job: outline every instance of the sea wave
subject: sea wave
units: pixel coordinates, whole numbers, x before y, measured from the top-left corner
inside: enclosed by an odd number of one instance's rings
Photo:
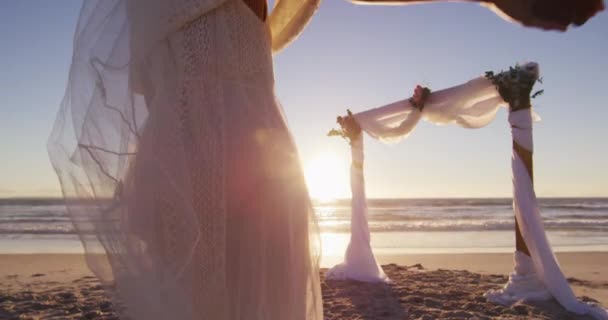
[[[567,210],[594,211],[608,211],[608,205],[600,204],[546,204],[544,205],[540,205],[541,209],[546,209]]]
[[[465,222],[435,222],[421,221],[410,223],[397,222],[387,223],[372,221],[369,222],[369,226],[370,232],[424,232],[447,231],[453,232],[476,231],[502,231],[514,229],[514,220],[496,220],[492,221],[482,220],[483,221]],[[543,222],[547,231],[577,231],[604,232],[608,231],[608,220],[604,220],[599,223],[596,221],[568,221],[551,220]],[[334,221],[329,223],[325,222],[320,223],[321,232],[350,232],[350,223],[346,221]]]
[[[69,230],[51,229],[4,229],[0,228],[0,235],[76,235],[76,233],[73,229]]]
[[[439,221],[420,220],[410,221],[391,221],[373,220],[369,221],[369,227],[371,232],[407,232],[414,231],[421,232],[448,231],[452,232],[473,231],[494,231],[513,230],[514,226],[514,219],[477,220]],[[5,234],[33,234],[31,235],[75,234],[75,230],[70,222],[61,221],[52,223],[20,223],[4,224],[0,223],[0,235]],[[554,230],[559,231],[600,231],[604,232],[608,231],[608,219],[595,220],[593,219],[545,219],[544,224],[545,228],[550,231]],[[319,225],[322,232],[350,232],[350,221],[346,220],[320,220]]]
[[[445,231],[490,231],[513,230],[514,220],[510,199],[369,199],[368,204],[370,232]],[[0,200],[0,235],[29,234],[34,235],[75,234],[71,220],[64,206],[57,200],[26,200],[15,201]],[[581,231],[608,231],[608,199],[585,198],[587,199],[538,199],[546,230]],[[322,231],[331,232],[349,232],[351,213],[349,198],[325,203],[316,203],[315,208]]]
[[[43,218],[38,217],[36,218],[24,218],[4,219],[0,219],[0,226],[4,224],[24,224],[22,223],[34,224],[41,223],[39,224],[50,223],[71,223],[71,221],[68,217],[62,218],[51,217]]]

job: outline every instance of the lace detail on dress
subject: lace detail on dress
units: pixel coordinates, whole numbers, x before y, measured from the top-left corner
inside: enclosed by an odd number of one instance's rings
[[[182,195],[163,192],[156,195],[158,216],[162,217],[160,225],[166,236],[153,239],[165,254],[165,263],[172,261],[172,252],[178,252],[184,238],[171,239],[183,231],[180,225],[173,226],[180,218],[180,203],[189,200],[189,208],[197,219],[197,239],[193,251],[192,260],[183,274],[183,285],[191,300],[194,314],[216,314],[218,319],[231,308],[212,301],[225,301],[221,297],[226,295],[226,261],[218,257],[226,257],[226,213],[226,132],[231,126],[228,114],[256,112],[256,119],[265,119],[261,124],[255,119],[256,126],[284,127],[271,95],[264,100],[253,99],[256,108],[242,105],[232,109],[226,105],[226,95],[235,87],[247,91],[258,92],[257,87],[267,87],[273,76],[268,29],[240,0],[229,0],[218,10],[214,10],[186,25],[168,39],[178,72],[175,106],[161,105],[153,109],[157,112],[153,117],[166,124],[161,128],[151,129],[167,136],[157,136],[154,147],[157,151],[166,150],[167,154],[159,156],[172,158],[176,155],[183,155],[184,178],[188,183],[187,193]],[[178,150],[163,147],[164,143],[173,145]],[[162,163],[174,163],[177,161],[168,159]],[[166,121],[173,117],[175,121]],[[241,135],[238,131],[232,135]],[[241,94],[238,89],[234,93]]]
[[[187,24],[175,37],[182,39],[175,42],[184,44],[179,55],[185,59],[185,64],[180,66],[184,72],[200,78],[204,76],[206,81],[254,79],[261,76],[267,79],[272,76],[272,57],[270,53],[271,43],[268,26],[263,22],[240,0],[229,0],[222,6],[222,10],[215,10],[202,17]],[[222,21],[222,25],[218,25],[217,21]],[[214,77],[209,77],[211,72]],[[257,81],[251,81],[253,85]]]

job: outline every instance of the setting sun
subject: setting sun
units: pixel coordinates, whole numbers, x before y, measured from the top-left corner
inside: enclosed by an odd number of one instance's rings
[[[311,197],[321,201],[347,197],[349,196],[349,181],[348,177],[349,169],[349,164],[347,160],[332,153],[324,153],[318,155],[314,158],[306,163],[305,168],[305,175],[306,181]]]

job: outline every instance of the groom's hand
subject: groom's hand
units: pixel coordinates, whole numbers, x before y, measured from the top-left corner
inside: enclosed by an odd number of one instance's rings
[[[566,31],[569,26],[573,24],[577,26],[583,25],[587,21],[596,14],[604,9],[604,0],[460,0],[458,1],[480,2],[493,10],[500,16],[506,19],[528,27],[534,27],[549,30],[555,30]],[[388,4],[411,4],[440,2],[451,1],[449,0],[346,0],[354,3],[383,5]]]
[[[547,30],[555,30],[566,31],[571,24],[578,26],[582,25],[596,14],[604,9],[604,5],[603,0],[487,0],[490,8],[494,9],[498,14],[508,19],[519,23],[525,26],[541,28]]]

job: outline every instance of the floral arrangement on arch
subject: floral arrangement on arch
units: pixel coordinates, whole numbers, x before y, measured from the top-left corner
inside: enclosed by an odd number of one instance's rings
[[[542,83],[542,78],[538,78],[538,66],[535,64],[526,64],[523,67],[517,64],[513,67],[509,67],[509,70],[496,74],[492,71],[486,71],[485,77],[492,81],[503,100],[509,104],[511,111],[515,111],[531,107],[531,100],[543,94],[545,90],[538,90],[532,94],[532,88],[536,82]]]

